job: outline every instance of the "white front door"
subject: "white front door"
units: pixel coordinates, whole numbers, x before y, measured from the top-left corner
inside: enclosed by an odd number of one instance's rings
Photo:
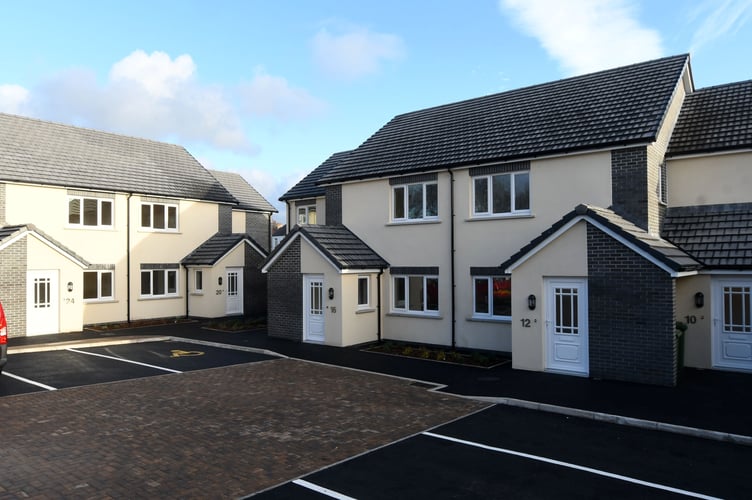
[[[59,303],[58,280],[58,271],[54,270],[47,271],[27,271],[27,336],[55,333],[59,333]]]
[[[725,279],[716,281],[714,294],[713,321],[713,363],[715,367],[746,370],[752,370],[752,279]]]
[[[305,276],[304,279],[304,333],[303,337],[304,341],[317,342],[324,342],[325,338],[324,297],[324,280],[322,276]]]
[[[547,359],[546,370],[557,371],[581,375],[587,375],[589,370],[587,303],[587,281],[583,279],[549,279],[546,284],[547,299],[546,303]]]
[[[226,301],[226,314],[230,315],[243,313],[243,268],[237,267],[232,268],[227,268],[226,273],[226,279],[227,283],[226,288],[227,292]]]

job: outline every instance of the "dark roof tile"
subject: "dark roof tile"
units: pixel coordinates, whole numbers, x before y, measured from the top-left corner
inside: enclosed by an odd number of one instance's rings
[[[319,180],[347,156],[349,152],[340,152],[332,155],[320,165],[279,198],[280,201],[286,201],[292,199],[300,199],[324,196],[326,189],[318,185]]]

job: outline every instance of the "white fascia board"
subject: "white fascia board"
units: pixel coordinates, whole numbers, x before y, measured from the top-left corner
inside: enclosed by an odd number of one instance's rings
[[[286,252],[288,246],[296,239],[301,237],[327,262],[336,270],[340,273],[343,273],[327,256],[302,233],[298,232],[283,245],[277,252],[274,258],[261,268],[262,273],[268,273],[269,266],[272,266],[281,255]]]
[[[376,269],[345,269],[340,271],[340,274],[376,274],[380,272],[382,270]]]

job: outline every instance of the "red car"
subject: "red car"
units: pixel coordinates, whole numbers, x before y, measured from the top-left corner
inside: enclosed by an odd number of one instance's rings
[[[0,302],[0,373],[2,373],[2,370],[7,361],[7,323],[2,305]]]

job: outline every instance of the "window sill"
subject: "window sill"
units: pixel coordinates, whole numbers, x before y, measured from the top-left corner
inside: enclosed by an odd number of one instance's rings
[[[194,296],[203,296],[204,294],[204,292],[202,291],[194,291],[189,293],[191,294],[189,295]]]
[[[391,226],[404,226],[413,225],[436,224],[440,224],[442,221],[439,219],[430,219],[428,220],[416,220],[396,221],[390,222],[384,225],[388,227]]]
[[[115,229],[113,225],[107,226],[103,226],[73,225],[66,225],[64,229],[75,230],[79,230],[102,231],[114,231]]]
[[[178,299],[182,298],[182,295],[162,295],[160,296],[141,296],[137,299],[140,301],[161,300],[168,299]]]
[[[355,312],[355,314],[363,314],[376,312],[376,309],[374,308],[358,308]]]
[[[387,316],[398,317],[414,318],[421,319],[427,319],[440,320],[444,318],[440,315],[436,314],[414,313],[402,312],[393,312],[395,311],[387,313]]]
[[[477,322],[492,323],[511,324],[512,322],[511,317],[488,317],[473,316],[465,318],[469,322]]]
[[[105,304],[116,303],[119,301],[113,298],[105,298],[103,299],[83,299],[84,304]]]
[[[500,215],[477,216],[473,216],[464,220],[467,222],[472,222],[494,220],[526,219],[535,218],[535,216],[531,213],[527,214],[512,214],[506,215],[498,214]]]

